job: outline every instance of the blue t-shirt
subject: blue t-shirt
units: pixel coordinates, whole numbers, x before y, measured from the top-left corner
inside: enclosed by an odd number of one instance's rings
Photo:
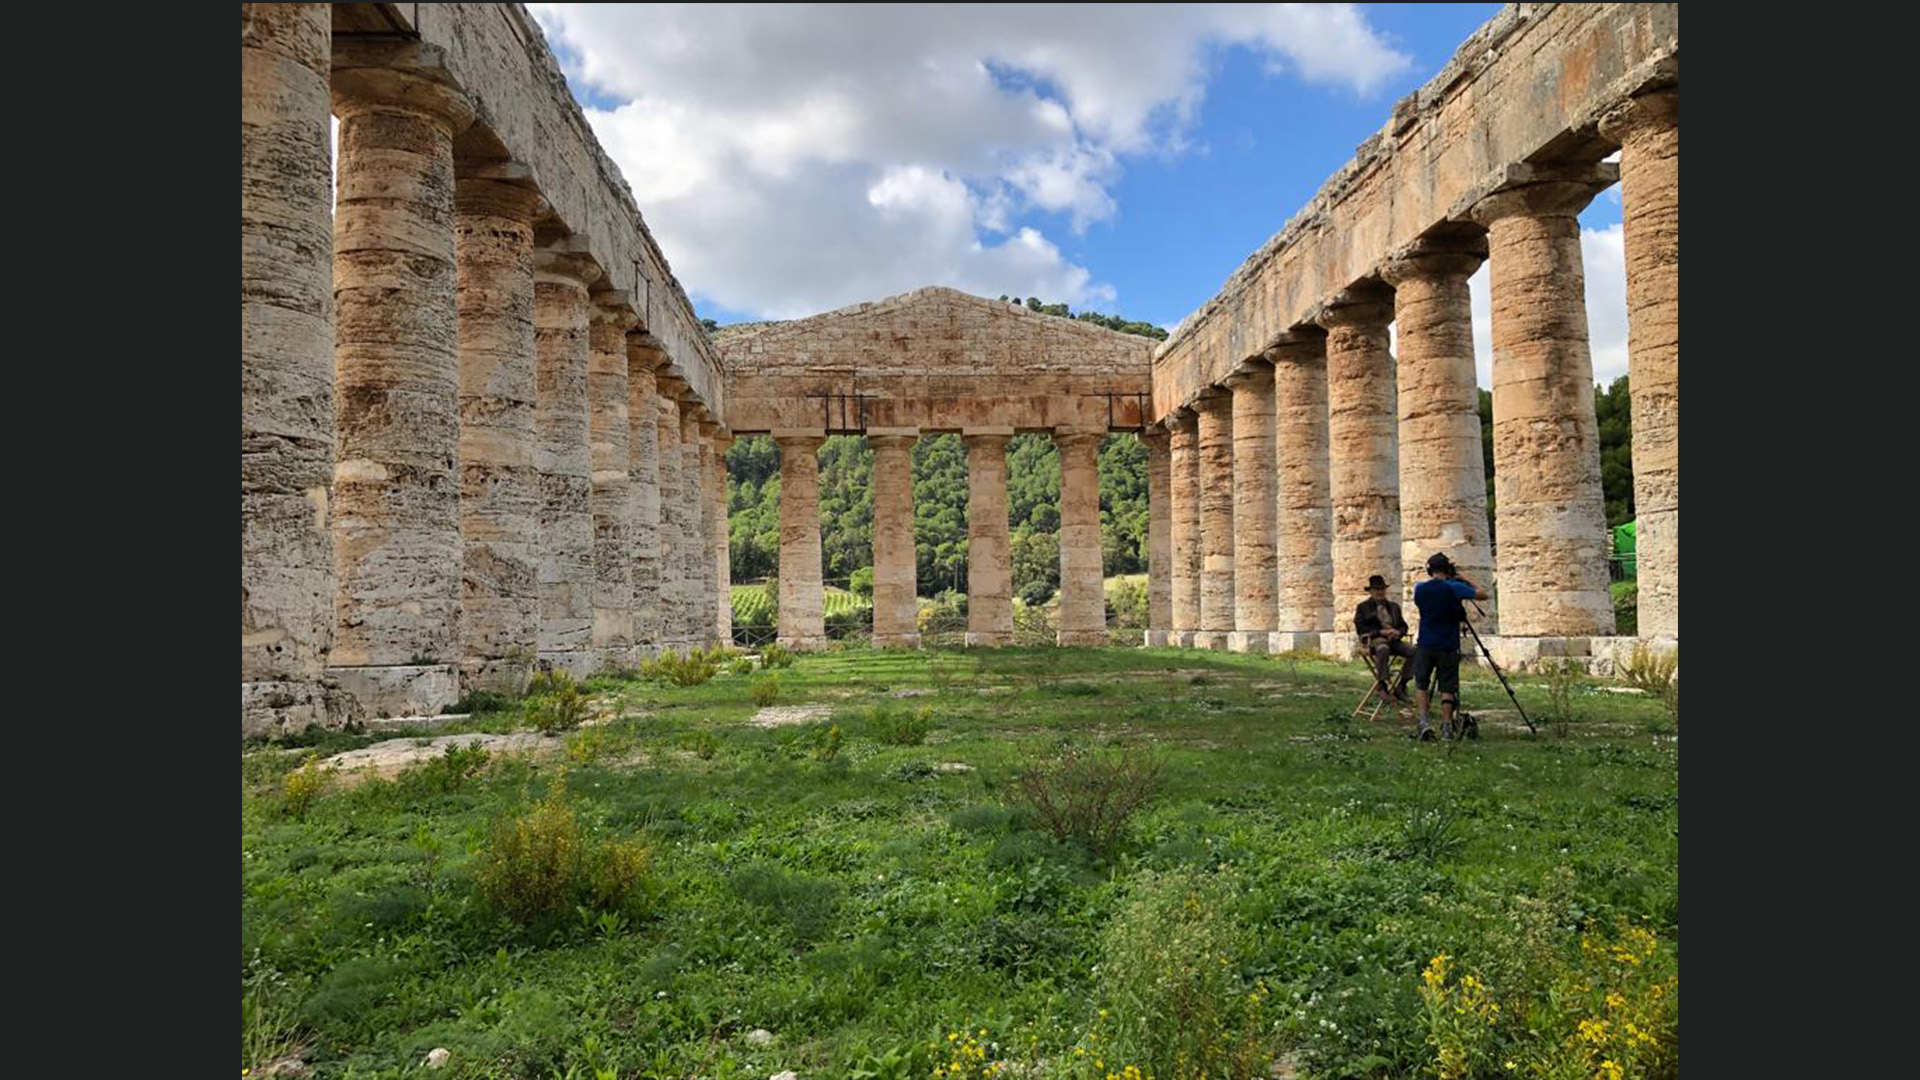
[[[1465,616],[1464,600],[1476,597],[1476,588],[1456,580],[1435,577],[1420,583],[1414,588],[1413,599],[1420,615],[1420,620],[1416,644],[1420,647],[1443,651],[1458,651],[1460,647],[1460,622]]]

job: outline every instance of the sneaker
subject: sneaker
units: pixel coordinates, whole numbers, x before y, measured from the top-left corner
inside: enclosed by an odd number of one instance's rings
[[[1417,732],[1415,737],[1418,741],[1429,742],[1435,741],[1436,737],[1432,727],[1422,726]]]
[[[1452,741],[1454,737],[1451,724],[1443,722],[1440,731],[1440,738],[1445,741]]]

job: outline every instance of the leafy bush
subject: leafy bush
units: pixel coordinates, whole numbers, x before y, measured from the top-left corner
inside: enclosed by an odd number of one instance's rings
[[[828,727],[823,735],[814,742],[812,756],[815,761],[828,762],[836,758],[841,748],[843,740],[841,729],[835,724]]]
[[[1611,588],[1611,597],[1616,623],[1616,633],[1623,637],[1637,635],[1637,581],[1614,582]]]
[[[1649,649],[1640,643],[1620,672],[1626,682],[1657,698],[1668,712],[1670,720],[1677,726],[1678,702],[1678,648],[1663,652]]]
[[[1096,854],[1108,853],[1122,836],[1133,814],[1154,792],[1160,780],[1161,764],[1150,752],[1136,748],[1094,753],[1072,746],[1055,757],[1026,767],[1014,780],[1014,799],[1058,839],[1079,841]]]
[[[1149,602],[1148,587],[1144,576],[1124,576],[1111,581],[1106,591],[1106,605],[1117,627],[1132,629],[1143,629],[1147,627]]]
[[[849,579],[849,590],[857,596],[870,599],[873,595],[874,587],[874,570],[872,566],[865,566],[854,570]]]
[[[780,697],[780,676],[776,673],[770,673],[755,680],[751,688],[752,700],[756,706],[763,708],[773,705]]]
[[[1020,600],[1030,608],[1037,608],[1046,604],[1052,597],[1055,589],[1045,581],[1030,581],[1021,588],[1017,594]]]
[[[539,673],[530,681],[527,698],[524,703],[524,714],[528,724],[545,734],[576,727],[587,715],[587,701],[579,685],[569,672],[557,669]]]
[[[287,814],[298,820],[304,819],[314,800],[331,781],[337,770],[331,766],[321,768],[317,754],[309,754],[300,767],[286,775],[283,786],[283,805]]]
[[[1552,726],[1557,735],[1564,738],[1569,734],[1569,727],[1576,719],[1573,703],[1573,695],[1586,681],[1585,672],[1576,661],[1569,659],[1549,660],[1541,661],[1541,672],[1545,676],[1548,705],[1543,719]]]
[[[922,706],[910,713],[896,711],[885,705],[876,705],[869,711],[868,728],[873,737],[884,744],[898,746],[921,745],[933,726],[933,711],[931,706]]]
[[[1196,1080],[1203,1077],[1265,1076],[1275,1055],[1268,1034],[1268,990],[1262,981],[1248,985],[1235,965],[1248,939],[1236,916],[1240,887],[1234,875],[1176,871],[1140,874],[1132,881],[1129,900],[1114,918],[1103,936],[1101,978],[1110,1006],[1111,1029],[1096,1029],[1100,1059],[1111,1073],[1122,1072],[1121,1062],[1132,1063],[1156,1080]]]
[[[481,897],[492,906],[523,925],[563,915],[582,905],[596,911],[618,911],[634,903],[650,855],[645,847],[634,841],[590,842],[584,834],[567,799],[563,781],[557,780],[547,795],[516,818],[502,818],[494,824],[489,845],[479,859],[474,881]]]
[[[761,664],[764,669],[780,669],[790,667],[794,664],[797,658],[793,651],[775,641],[766,645],[761,651]]]
[[[448,744],[441,755],[403,773],[398,782],[403,785],[434,794],[446,794],[458,790],[485,770],[491,759],[491,754],[485,746],[477,744],[464,745]]]
[[[451,714],[469,714],[506,711],[512,708],[514,703],[512,697],[499,692],[488,690],[471,690],[447,709]]]
[[[701,685],[712,679],[720,670],[721,654],[719,649],[711,651],[696,648],[690,650],[684,657],[670,651],[643,663],[640,669],[641,678],[682,687]]]
[[[744,676],[751,675],[754,669],[753,661],[747,657],[740,657],[733,660],[728,669],[730,674],[736,676]]]
[[[686,747],[701,760],[711,760],[716,756],[718,748],[718,742],[710,731],[701,730],[694,733],[687,738]]]

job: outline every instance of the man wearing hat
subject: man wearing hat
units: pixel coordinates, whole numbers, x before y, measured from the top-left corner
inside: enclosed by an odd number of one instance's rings
[[[1488,600],[1488,594],[1477,586],[1458,577],[1456,568],[1444,553],[1436,553],[1427,562],[1428,579],[1416,586],[1412,597],[1421,616],[1413,667],[1418,715],[1417,739],[1431,742],[1434,736],[1429,724],[1428,713],[1432,683],[1437,681],[1442,701],[1443,721],[1439,737],[1451,740],[1459,686],[1460,626],[1465,617],[1464,600]]]
[[[1381,575],[1375,574],[1369,578],[1366,591],[1369,598],[1357,607],[1354,618],[1355,631],[1362,645],[1372,657],[1378,685],[1385,690],[1393,656],[1413,658],[1415,649],[1404,640],[1409,627],[1404,619],[1401,607],[1386,597],[1387,583]],[[1411,664],[1403,664],[1399,679],[1389,692],[1393,698],[1404,703],[1408,700],[1405,687],[1411,672]]]

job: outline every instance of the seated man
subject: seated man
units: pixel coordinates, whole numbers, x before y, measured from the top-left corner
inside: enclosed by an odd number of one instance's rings
[[[1381,575],[1375,574],[1370,577],[1366,590],[1369,598],[1357,607],[1354,618],[1354,627],[1362,646],[1372,658],[1378,686],[1385,691],[1393,655],[1410,658],[1415,655],[1415,649],[1404,640],[1409,627],[1404,619],[1401,607],[1386,597],[1387,584]],[[1408,700],[1405,687],[1411,673],[1411,665],[1404,663],[1398,680],[1388,693],[1403,704]]]
[[[1459,689],[1460,627],[1465,618],[1464,600],[1488,600],[1489,593],[1459,576],[1457,570],[1445,554],[1435,554],[1427,561],[1429,579],[1417,585],[1412,596],[1422,618],[1414,667],[1418,715],[1415,737],[1423,741],[1433,741],[1428,714],[1433,683],[1437,682],[1442,702],[1443,717],[1440,739],[1451,739]]]

